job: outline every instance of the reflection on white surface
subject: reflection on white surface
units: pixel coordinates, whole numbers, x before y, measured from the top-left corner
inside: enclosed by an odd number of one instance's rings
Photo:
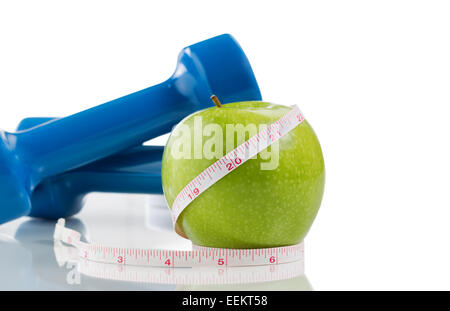
[[[156,195],[149,195],[146,199],[145,218],[146,226],[151,229],[162,231],[173,231],[173,224],[166,201],[164,196]]]
[[[31,289],[33,284],[32,263],[32,257],[29,251],[23,247],[14,239],[4,234],[0,234],[0,290],[6,290],[16,288],[27,289]]]
[[[0,226],[0,290],[197,290],[257,289],[272,290],[311,290],[311,286],[299,265],[291,264],[283,265],[220,269],[216,268],[192,268],[186,269],[137,267],[99,264],[91,262],[78,262],[68,254],[70,247],[65,246],[58,252],[58,244],[54,248],[53,237],[55,221],[49,221],[24,218]],[[157,206],[151,206],[152,199],[141,195],[96,194],[88,196],[84,210],[75,218],[67,219],[66,226],[82,233],[83,241],[93,241],[121,246],[175,249],[191,249],[190,242],[178,236],[171,230],[164,229],[164,223],[158,224],[158,217],[147,217],[152,210],[159,208],[162,216],[161,197],[155,200]],[[162,230],[156,230],[160,225]]]

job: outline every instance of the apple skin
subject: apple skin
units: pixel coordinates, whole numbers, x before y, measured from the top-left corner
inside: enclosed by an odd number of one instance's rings
[[[311,226],[320,206],[324,190],[325,172],[323,156],[319,142],[310,124],[306,120],[279,140],[279,166],[273,170],[260,170],[260,164],[267,161],[260,158],[249,160],[221,179],[190,203],[178,218],[178,222],[187,237],[195,244],[203,246],[223,248],[262,248],[292,245],[301,242]],[[180,122],[189,126],[193,138],[193,124],[194,116],[202,116],[203,127],[210,123],[219,124],[225,134],[225,124],[271,124],[289,112],[291,108],[264,102],[237,102],[207,109],[194,113]],[[179,192],[193,179],[218,159],[179,159],[173,157],[171,149],[176,136],[180,140],[177,124],[168,140],[162,159],[162,181],[165,197],[170,209]],[[194,148],[194,140],[190,138],[191,152]],[[232,150],[227,150],[224,142],[223,155]],[[236,141],[234,148],[239,145]]]

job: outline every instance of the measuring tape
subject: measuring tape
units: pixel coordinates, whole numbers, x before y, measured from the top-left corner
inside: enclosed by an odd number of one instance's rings
[[[303,244],[299,244],[291,246],[273,248],[251,249],[230,249],[203,247],[194,245],[192,251],[129,248],[104,246],[99,244],[93,244],[82,242],[80,233],[74,230],[65,227],[65,219],[59,219],[55,227],[54,238],[55,241],[61,241],[78,249],[78,256],[86,260],[97,262],[141,266],[166,267],[184,267],[207,266],[229,267],[236,266],[247,266],[288,263],[301,260],[303,253]]]
[[[61,241],[78,249],[78,255],[85,260],[96,262],[138,266],[169,267],[193,267],[204,266],[231,267],[284,264],[301,260],[303,253],[303,243],[291,246],[255,249],[228,249],[204,247],[193,245],[193,251],[181,251],[150,249],[141,249],[103,246],[103,245],[85,243],[80,240],[81,234],[71,229],[65,227],[65,219],[59,219],[56,225],[54,235],[55,241]],[[192,201],[216,182],[257,154],[278,140],[304,121],[304,117],[297,106],[293,106],[288,113],[233,150],[228,153],[206,169],[189,183],[177,196],[172,206],[171,212],[176,232],[185,237],[181,229],[176,225],[178,217],[182,212]]]
[[[78,272],[83,275],[96,278],[120,281],[143,283],[161,284],[194,285],[233,284],[257,283],[275,281],[290,279],[304,275],[304,266],[303,247],[301,250],[301,256],[298,261],[276,265],[262,265],[243,267],[198,266],[190,268],[183,268],[177,269],[166,267],[156,267],[108,264],[99,262],[91,261],[80,257],[78,252],[75,248],[64,245],[61,241],[55,241],[54,248],[54,252],[57,262],[60,267],[66,266],[71,268],[75,265]]]

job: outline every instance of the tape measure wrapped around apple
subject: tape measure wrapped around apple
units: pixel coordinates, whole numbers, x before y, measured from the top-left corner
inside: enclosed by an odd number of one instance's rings
[[[295,105],[293,108],[259,101],[233,103],[221,105],[217,98],[212,96],[216,106],[195,113],[182,120],[173,130],[165,148],[162,161],[162,182],[165,197],[172,213],[176,231],[197,245],[209,247],[240,249],[276,247],[294,245],[302,241],[309,229],[319,209],[323,194],[325,178],[324,160],[319,142],[313,130]]]
[[[171,210],[176,232],[193,241],[193,251],[124,248],[82,242],[80,233],[65,227],[65,219],[60,219],[56,225],[54,235],[55,242],[60,241],[78,248],[78,256],[85,260],[126,265],[170,267],[215,266],[222,267],[237,266],[272,265],[302,261],[303,255],[303,239],[310,227],[319,209],[324,189],[324,163],[320,145],[314,132],[301,113],[297,106],[289,107],[262,102],[240,102],[222,105],[213,95],[213,100],[217,106],[197,112],[182,120],[173,130],[164,151],[162,162],[162,181],[164,193]],[[208,137],[203,145],[203,133]]]

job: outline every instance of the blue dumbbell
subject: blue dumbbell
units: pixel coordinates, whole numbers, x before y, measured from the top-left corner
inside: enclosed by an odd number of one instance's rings
[[[74,215],[80,211],[85,204],[84,199],[87,194],[94,192],[134,193],[149,194],[162,194],[161,175],[161,162],[164,146],[138,146],[78,168],[46,179],[39,184],[32,193],[31,198],[32,207],[29,216],[36,216],[49,219],[66,218]],[[52,120],[52,118],[28,118],[21,121],[17,128],[18,131],[34,127]]]
[[[14,133],[0,131],[0,224],[18,217],[31,214],[32,206],[30,197],[38,184],[48,178],[79,167],[140,144],[150,139],[170,131],[173,126],[186,116],[195,111],[211,106],[210,95],[215,94],[225,102],[231,102],[241,100],[257,100],[261,98],[257,83],[247,58],[237,42],[229,35],[221,35],[187,47],[179,55],[177,68],[172,76],[165,82],[65,118],[57,119],[27,130]],[[53,216],[50,208],[44,215]],[[59,214],[55,211],[54,218]],[[39,216],[38,212],[32,215]]]
[[[47,178],[37,185],[31,195],[31,203],[32,207],[29,216],[54,219],[70,217],[79,212],[83,206],[83,199],[89,192],[139,193],[152,194],[162,194],[161,175],[161,162],[164,146],[145,146],[141,145],[91,163],[82,167]],[[26,118],[19,123],[17,131],[25,130],[45,123],[55,118]]]

